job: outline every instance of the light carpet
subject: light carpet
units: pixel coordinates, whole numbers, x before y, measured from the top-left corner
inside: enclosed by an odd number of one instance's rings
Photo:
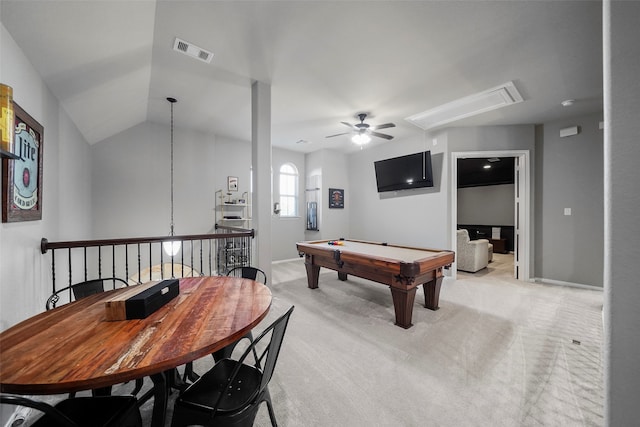
[[[338,281],[336,272],[322,269],[318,290],[307,288],[303,260],[274,264],[272,290],[274,298],[270,314],[261,326],[268,325],[292,305],[296,305],[270,388],[278,423],[283,426],[603,426],[602,291],[521,282],[512,278],[512,255],[496,254],[489,268],[474,274],[459,273],[457,280],[444,278],[438,311],[425,310],[422,290],[417,293],[413,316],[413,327],[405,330],[394,325],[394,312],[389,287],[351,276],[347,282]],[[263,404],[256,422],[256,426],[270,426],[268,414]]]
[[[438,312],[425,309],[422,290],[417,293],[413,315],[413,327],[407,330],[395,326],[392,299],[388,287],[352,276],[345,282],[338,281],[336,272],[322,269],[318,289],[308,289],[302,259],[273,264],[271,287],[274,299],[269,315],[257,329],[261,330],[295,304],[274,377],[269,385],[279,426],[603,426],[602,295],[601,291],[515,281],[511,275],[511,255],[496,254],[489,268],[474,274],[459,273],[457,280],[444,278]],[[264,404],[260,409],[255,426],[271,426]],[[196,361],[195,370],[203,372],[211,365],[212,357]],[[142,407],[145,425],[149,425],[152,401]],[[169,419],[175,392],[169,403]]]

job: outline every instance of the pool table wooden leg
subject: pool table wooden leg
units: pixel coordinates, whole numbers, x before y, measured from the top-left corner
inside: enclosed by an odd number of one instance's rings
[[[396,321],[396,325],[406,329],[410,328],[412,325],[411,321],[412,317],[413,305],[415,300],[416,288],[414,287],[407,290],[393,287],[390,287],[394,305]]]
[[[318,284],[319,276],[320,266],[314,265],[313,260],[311,255],[305,253],[305,266],[307,274],[308,283],[308,287],[312,289],[318,288]]]
[[[439,306],[439,295],[443,278],[442,276],[436,278],[429,282],[423,284],[423,288],[425,296],[425,307],[432,310],[438,310]]]

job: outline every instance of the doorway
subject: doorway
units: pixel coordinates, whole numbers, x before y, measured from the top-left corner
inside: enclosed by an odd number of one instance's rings
[[[458,216],[458,159],[467,158],[491,158],[510,157],[514,158],[514,231],[513,235],[514,261],[514,277],[519,280],[530,281],[530,249],[531,245],[530,232],[530,161],[529,150],[505,150],[498,151],[452,152],[451,179],[450,193],[451,197],[451,237],[452,247],[455,247]],[[451,276],[457,278],[457,267],[454,261]]]

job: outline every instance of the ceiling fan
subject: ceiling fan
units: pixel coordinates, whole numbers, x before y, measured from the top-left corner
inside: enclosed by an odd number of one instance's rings
[[[360,121],[360,123],[352,124],[345,122],[340,122],[344,125],[351,128],[351,131],[327,136],[326,138],[329,138],[347,134],[353,134],[352,141],[359,145],[367,144],[371,140],[370,136],[373,136],[389,140],[393,139],[393,136],[375,131],[382,129],[395,127],[395,123],[387,123],[375,126],[371,126],[363,121],[367,118],[367,113],[361,113],[356,116]]]

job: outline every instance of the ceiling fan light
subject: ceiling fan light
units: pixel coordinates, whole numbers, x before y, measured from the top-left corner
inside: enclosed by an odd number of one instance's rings
[[[371,138],[367,135],[363,133],[359,133],[352,136],[352,142],[358,145],[364,145],[370,142]]]

